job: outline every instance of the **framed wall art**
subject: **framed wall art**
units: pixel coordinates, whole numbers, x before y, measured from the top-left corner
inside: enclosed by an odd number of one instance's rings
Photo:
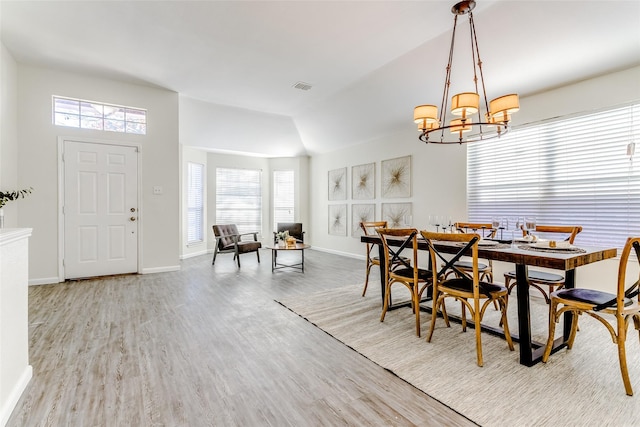
[[[412,221],[412,203],[382,203],[382,220],[387,220],[389,228],[395,228],[409,226]]]
[[[347,167],[338,169],[332,170],[328,172],[328,200],[332,201],[339,200],[347,200],[347,187],[346,189],[347,181]]]
[[[335,205],[328,205],[328,231],[330,235],[334,235],[347,236],[347,204],[337,204]]]
[[[381,192],[383,198],[398,198],[411,197],[411,156],[407,156],[398,158],[381,161],[382,176],[382,187]]]
[[[371,200],[375,198],[375,163],[371,163],[367,164],[352,166],[352,198],[356,200]]]
[[[366,222],[375,220],[375,204],[353,204],[352,207],[352,222],[351,220],[352,231],[351,233],[352,237],[359,237],[363,235],[362,229],[360,227],[360,222]]]

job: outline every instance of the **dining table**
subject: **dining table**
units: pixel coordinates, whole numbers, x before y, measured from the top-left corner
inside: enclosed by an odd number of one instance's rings
[[[536,246],[525,243],[518,243],[514,246],[508,241],[502,240],[493,245],[482,244],[478,246],[478,257],[486,259],[514,264],[516,273],[516,289],[518,334],[511,334],[513,340],[519,343],[519,364],[530,367],[540,362],[546,343],[535,342],[532,338],[530,301],[529,294],[528,271],[529,266],[548,268],[563,271],[565,276],[565,288],[575,288],[576,269],[581,266],[616,257],[617,253],[617,248],[589,247],[575,247],[576,250],[537,250]],[[379,251],[381,279],[382,301],[384,302],[386,264],[384,250],[380,237],[375,235],[361,236],[361,242],[378,245]],[[554,340],[552,352],[556,352],[567,345],[571,326],[572,314],[568,312],[564,314],[563,335]],[[455,254],[460,250],[460,246],[452,242],[434,241],[434,246],[441,252]],[[486,325],[482,325],[482,330],[503,337],[503,331]],[[428,251],[427,242],[422,238],[418,238],[418,249]],[[400,246],[403,240],[398,240],[396,245],[393,239],[389,239],[388,243],[395,246]],[[431,312],[431,307],[420,307]]]

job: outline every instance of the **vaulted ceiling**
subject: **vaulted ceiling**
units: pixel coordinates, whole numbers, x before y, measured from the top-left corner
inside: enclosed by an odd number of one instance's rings
[[[271,156],[322,153],[412,127],[412,110],[416,104],[440,102],[453,20],[452,1],[305,1],[1,1],[0,6],[2,42],[18,62],[165,88],[209,106],[219,116],[245,116],[244,126],[266,125],[259,143],[251,142],[251,153]],[[516,1],[478,0],[474,13],[489,98],[516,91],[521,97],[584,79],[640,64],[640,3],[636,1]],[[224,133],[197,143],[210,150],[249,146],[235,126],[220,126]],[[468,40],[459,38],[453,67],[471,67],[463,49]],[[454,74],[453,83],[472,84],[472,79]],[[298,81],[313,86],[307,91],[293,88]]]

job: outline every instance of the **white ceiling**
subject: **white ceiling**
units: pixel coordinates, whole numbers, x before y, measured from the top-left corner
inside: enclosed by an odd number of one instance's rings
[[[297,128],[296,138],[287,138],[287,144],[298,145],[288,149],[279,137],[277,127],[246,151],[272,156],[323,152],[358,143],[408,127],[413,129],[412,110],[416,104],[440,102],[453,18],[450,10],[455,1],[304,1],[0,1],[2,41],[18,62],[61,69],[170,89],[185,97],[214,104],[215,112],[228,105],[230,111],[244,111],[262,118],[277,117],[277,123],[288,122],[286,133]],[[515,1],[479,0],[474,12],[489,98],[517,91],[521,97],[579,80],[640,64],[640,1]],[[210,149],[248,146],[233,139],[241,138],[230,125],[227,134],[212,138]],[[456,71],[470,67],[470,58],[462,53],[467,39],[458,39],[453,84],[467,82],[456,77]],[[292,87],[298,80],[314,86],[307,92]],[[459,31],[466,31],[467,17],[463,17]]]

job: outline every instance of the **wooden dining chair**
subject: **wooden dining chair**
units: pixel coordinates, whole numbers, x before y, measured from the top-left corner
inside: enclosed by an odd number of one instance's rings
[[[555,337],[555,326],[564,312],[574,313],[567,345],[568,350],[572,348],[576,335],[578,322],[576,317],[584,313],[598,320],[606,327],[618,349],[619,363],[626,394],[632,397],[633,393],[627,366],[625,345],[628,327],[632,319],[640,339],[640,302],[638,294],[640,287],[640,272],[637,276],[638,280],[630,286],[626,288],[627,265],[633,250],[636,259],[640,267],[640,237],[627,238],[619,263],[617,287],[616,294],[591,289],[575,288],[558,290],[550,294],[549,334],[542,361],[546,363],[549,358]],[[610,316],[605,317],[605,315],[613,315],[615,322],[610,322]]]
[[[418,230],[414,228],[378,228],[377,232],[381,239],[384,249],[385,259],[391,260],[387,264],[384,281],[385,285],[384,302],[380,321],[383,322],[390,304],[392,284],[402,283],[410,292],[411,304],[415,319],[416,335],[421,337],[420,322],[420,302],[426,289],[432,285],[432,275],[430,270],[418,267]],[[412,252],[410,258],[402,257],[401,253],[406,249]],[[400,264],[395,266],[396,262]]]
[[[366,294],[371,268],[374,266],[380,266],[380,261],[379,256],[374,252],[378,251],[376,244],[368,243],[366,245],[366,271],[365,282],[362,294],[363,298]],[[387,221],[370,221],[368,222],[360,222],[360,226],[365,236],[377,235],[376,228],[387,228],[388,224]],[[389,263],[392,269],[394,269],[399,266],[403,265],[402,261],[409,262],[410,260],[405,257],[401,257],[395,260],[391,259],[390,258]]]
[[[431,323],[427,341],[431,342],[438,313],[439,311],[449,327],[445,302],[447,298],[452,298],[462,303],[462,329],[466,332],[467,320],[466,309],[474,324],[476,339],[477,366],[483,366],[483,360],[481,338],[481,324],[485,311],[490,304],[497,300],[501,313],[501,324],[509,349],[513,351],[514,347],[509,330],[507,317],[508,289],[500,284],[481,281],[478,265],[478,243],[481,238],[479,234],[473,233],[452,234],[421,231],[429,249],[432,265],[436,265],[436,261],[445,263],[438,272],[433,275],[433,299]],[[461,245],[460,249],[452,256],[443,254],[434,246],[433,241],[443,241]],[[467,256],[471,250],[472,266],[471,271],[464,271],[457,268],[454,264],[463,256]],[[455,278],[446,279],[448,270],[455,270]]]
[[[492,223],[478,223],[456,222],[454,225],[455,229],[460,233],[477,233],[481,235],[481,238],[494,238],[497,230],[493,228]],[[493,265],[491,260],[486,260],[486,263],[478,261],[478,268],[481,281],[493,282]],[[466,260],[460,260],[455,263],[456,268],[468,272],[472,272],[472,261]],[[449,270],[448,274],[454,274],[455,270]]]
[[[563,275],[536,270],[528,270],[528,277],[529,285],[539,290],[542,294],[547,304],[550,302],[549,294],[555,290],[561,289],[564,285],[565,279]],[[567,241],[572,245],[576,237],[582,230],[582,226],[536,225],[535,234],[544,233],[545,236],[556,236],[560,239]],[[516,270],[507,272],[504,276],[505,284],[510,294],[516,284]],[[523,237],[527,235],[527,231],[523,230]],[[542,286],[548,287],[546,292]]]

